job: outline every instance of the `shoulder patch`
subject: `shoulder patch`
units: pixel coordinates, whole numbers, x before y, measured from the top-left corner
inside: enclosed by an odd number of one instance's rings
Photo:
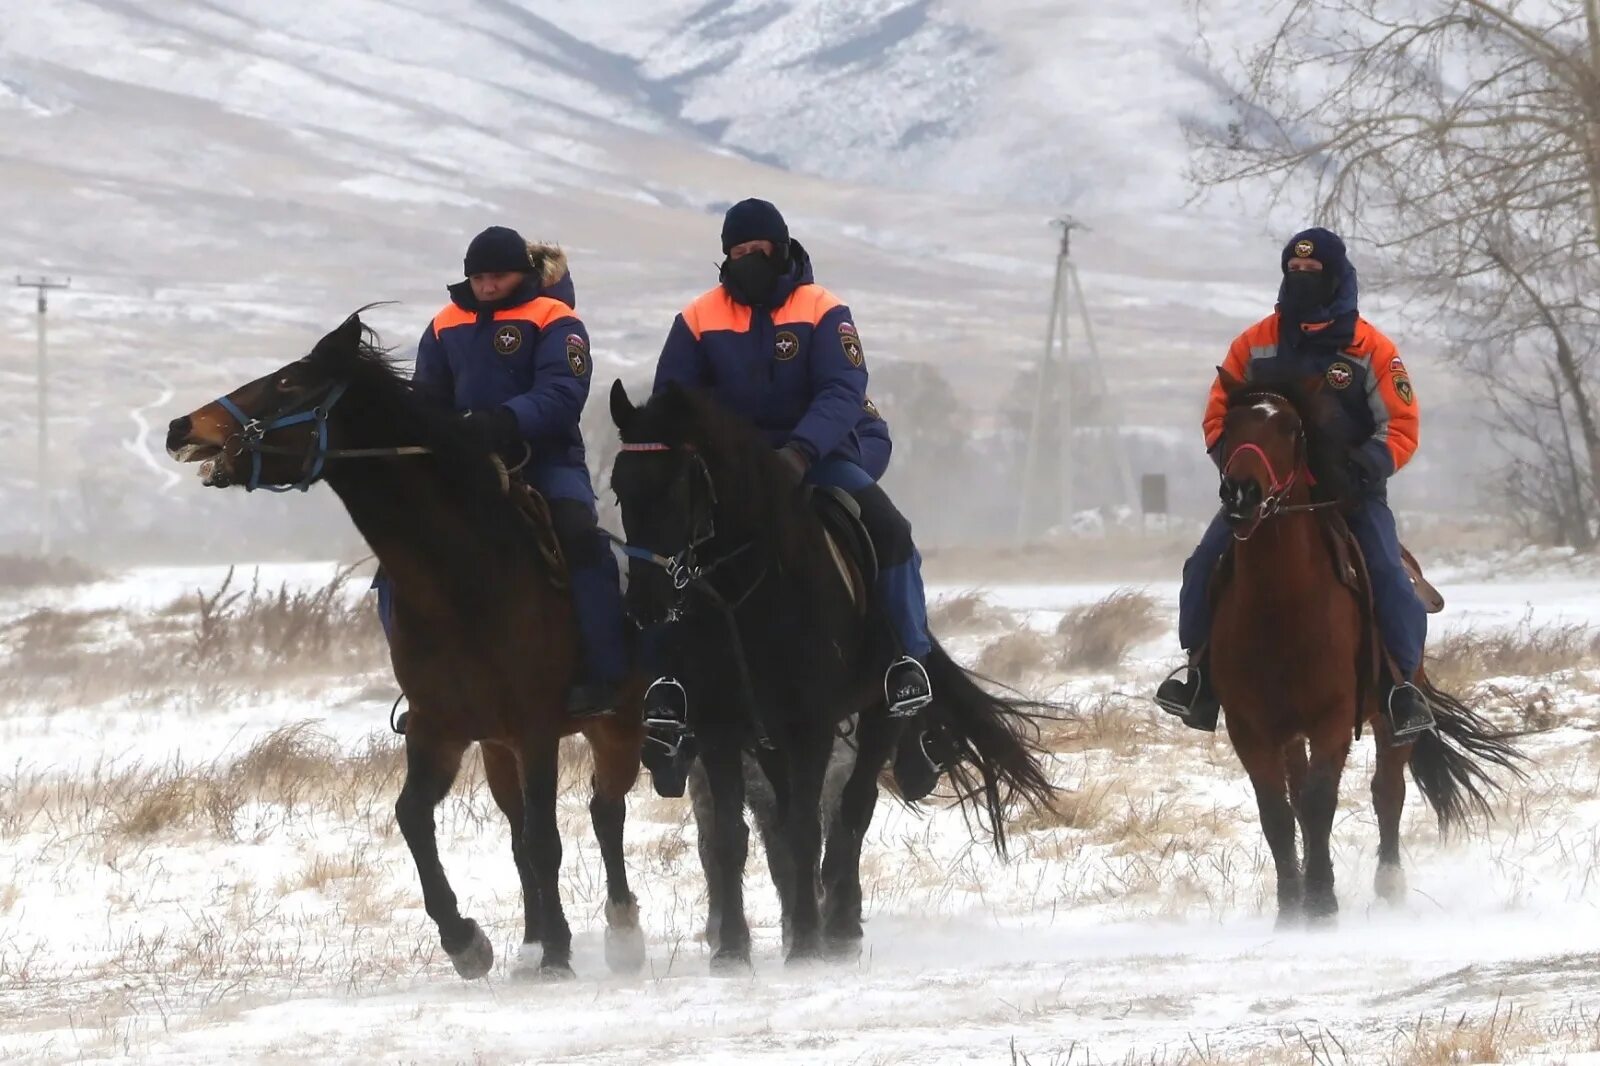
[[[1402,371],[1394,374],[1393,381],[1395,390],[1405,404],[1409,406],[1414,405],[1414,391],[1407,375]]]
[[[507,322],[499,325],[494,335],[493,344],[496,352],[503,356],[509,356],[516,353],[522,346],[524,339],[522,329],[516,324]]]
[[[584,337],[579,334],[573,333],[566,336],[566,356],[569,366],[575,377],[584,377],[589,368],[588,345]]]
[[[882,417],[879,410],[873,401],[869,397],[863,401],[863,408],[870,416],[881,420]]]
[[[1325,375],[1325,379],[1328,385],[1337,390],[1342,390],[1348,387],[1354,379],[1354,373],[1349,364],[1341,360],[1335,362],[1328,367]]]
[[[858,332],[855,326],[849,320],[840,323],[838,330],[841,345],[846,356],[852,365],[859,368],[864,365],[864,352]]]

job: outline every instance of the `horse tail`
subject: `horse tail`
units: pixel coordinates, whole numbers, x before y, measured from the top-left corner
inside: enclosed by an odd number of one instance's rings
[[[1419,735],[1413,746],[1409,761],[1412,777],[1436,815],[1443,834],[1477,816],[1487,819],[1490,815],[1490,795],[1504,793],[1493,772],[1496,767],[1522,779],[1527,777],[1520,764],[1526,757],[1513,743],[1522,733],[1501,731],[1455,697],[1436,688],[1419,672],[1417,682],[1434,712],[1438,730]]]
[[[1056,791],[1043,766],[1038,721],[1054,709],[1053,705],[1012,695],[1000,695],[984,686],[992,683],[958,665],[936,642],[926,663],[935,699],[926,712],[933,722],[944,726],[958,754],[947,769],[964,813],[975,815],[988,830],[998,854],[1007,855],[1005,824],[1008,807],[1019,799],[1035,807],[1049,806]]]

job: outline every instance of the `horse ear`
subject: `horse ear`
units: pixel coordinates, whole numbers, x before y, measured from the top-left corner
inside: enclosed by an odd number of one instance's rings
[[[610,411],[613,422],[620,429],[626,428],[627,424],[631,421],[637,409],[630,399],[622,380],[619,378],[614,380],[610,393]]]
[[[1217,366],[1218,379],[1226,394],[1231,394],[1244,387],[1245,383],[1240,379],[1236,377],[1223,367]]]

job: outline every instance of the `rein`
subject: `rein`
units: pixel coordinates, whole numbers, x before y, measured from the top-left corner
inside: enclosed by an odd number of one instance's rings
[[[329,449],[327,442],[329,413],[348,390],[349,382],[330,383],[321,400],[309,408],[300,410],[282,409],[265,416],[251,417],[226,395],[216,401],[239,425],[239,431],[229,437],[224,447],[228,454],[235,456],[248,452],[251,458],[250,476],[244,487],[247,492],[262,489],[271,492],[306,491],[320,478],[327,459],[383,458],[430,454],[432,449],[423,446]],[[262,456],[267,454],[280,455],[302,455],[302,477],[296,484],[286,486],[261,484]],[[309,423],[315,424],[306,449],[267,444],[264,437],[277,430]]]

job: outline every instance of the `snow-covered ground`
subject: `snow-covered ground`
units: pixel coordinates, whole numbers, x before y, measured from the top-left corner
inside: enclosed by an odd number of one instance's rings
[[[756,943],[753,975],[710,977],[703,942],[704,894],[686,805],[637,790],[630,802],[629,867],[648,939],[649,965],[638,979],[608,975],[601,952],[602,876],[577,771],[562,799],[565,901],[576,934],[573,983],[517,983],[505,968],[520,937],[520,908],[505,826],[473,771],[439,813],[445,864],[464,907],[493,937],[500,961],[487,981],[462,984],[439,951],[390,809],[399,781],[395,741],[382,734],[390,683],[381,668],[230,687],[210,679],[72,706],[9,688],[0,707],[0,974],[0,1060],[22,1061],[566,1063],[759,1062],[917,1063],[1580,1062],[1600,1045],[1594,988],[1600,972],[1600,701],[1595,671],[1496,679],[1483,697],[1499,721],[1516,724],[1524,701],[1555,709],[1555,728],[1525,742],[1535,761],[1529,782],[1513,786],[1487,832],[1445,842],[1413,793],[1404,828],[1411,897],[1400,911],[1377,904],[1372,889],[1376,832],[1364,785],[1373,757],[1366,741],[1354,753],[1335,839],[1342,914],[1335,932],[1275,932],[1269,866],[1249,791],[1226,742],[1180,729],[1138,699],[1171,661],[1172,586],[1156,585],[1160,625],[1113,674],[1068,674],[1047,662],[1023,681],[1077,708],[1080,723],[1050,732],[1056,779],[1066,788],[1057,813],[1018,816],[1009,863],[973,843],[959,813],[881,805],[864,855],[868,938],[856,965],[786,968],[780,958],[776,901],[758,857],[746,875]],[[1443,629],[1600,620],[1600,579],[1448,584]],[[75,590],[28,594],[6,609],[10,621],[41,605],[69,614],[126,605],[139,617],[184,617],[166,603],[217,586],[226,568],[148,569]],[[990,615],[946,635],[966,660],[1022,624],[1052,635],[1063,612],[1114,591],[1113,584],[989,587]],[[335,571],[330,566],[262,567],[261,584],[317,588]]]

